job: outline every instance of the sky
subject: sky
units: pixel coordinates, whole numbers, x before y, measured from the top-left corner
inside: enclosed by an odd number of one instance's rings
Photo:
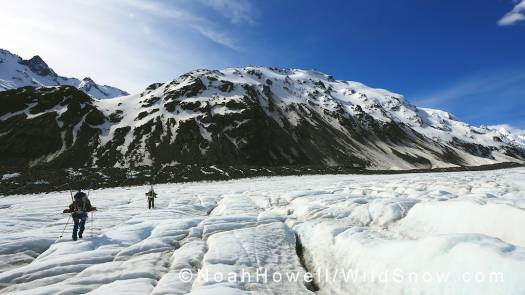
[[[151,83],[168,81],[186,72],[199,68],[217,69],[253,65],[314,69],[333,75],[336,79],[358,81],[373,87],[383,88],[402,94],[416,106],[442,109],[473,125],[509,124],[518,128],[525,128],[525,0],[396,0],[363,1],[359,0],[171,0],[89,0],[3,1],[0,11],[0,47],[26,58],[39,54],[58,74],[81,78],[89,76],[98,83],[116,86],[132,93],[139,92]]]

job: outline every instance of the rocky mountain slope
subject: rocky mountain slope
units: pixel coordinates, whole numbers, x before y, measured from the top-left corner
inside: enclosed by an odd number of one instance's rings
[[[96,98],[110,98],[127,95],[127,92],[111,86],[96,84],[92,79],[87,77],[81,80],[74,78],[67,78],[56,74],[38,55],[28,60],[24,60],[18,56],[0,48],[0,91],[27,86],[55,86],[66,85],[73,86]]]
[[[418,108],[407,101],[403,96],[380,89],[373,89],[357,82],[341,81],[316,71],[254,67],[225,69],[221,71],[197,70],[183,75],[172,81],[150,85],[146,90],[139,94],[107,100],[94,99],[74,87],[24,88],[0,92],[0,99],[5,107],[0,110],[0,166],[7,167],[40,166],[53,167],[124,167],[147,165],[168,165],[185,164],[208,165],[259,165],[264,166],[305,165],[346,166],[374,169],[403,169],[472,166],[505,162],[525,162],[525,146],[511,134],[487,127],[477,128],[462,122],[443,111]]]

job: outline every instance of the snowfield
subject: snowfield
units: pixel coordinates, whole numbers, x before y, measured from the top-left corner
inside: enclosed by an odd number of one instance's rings
[[[69,217],[61,212],[70,201],[69,192],[2,197],[0,204],[0,294],[179,294],[325,294],[525,294],[525,168],[479,172],[385,175],[337,175],[260,178],[220,182],[157,185],[156,210],[148,210],[144,194],[148,187],[127,187],[90,191],[90,199],[99,211],[87,222],[84,240],[71,241],[71,222],[67,225],[64,237],[58,239]]]

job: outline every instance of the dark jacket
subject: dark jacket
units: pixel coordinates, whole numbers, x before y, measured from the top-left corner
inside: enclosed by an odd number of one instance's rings
[[[148,198],[149,199],[156,198],[157,193],[154,192],[152,188],[150,191],[145,194]]]
[[[95,211],[96,209],[97,208],[92,206],[88,197],[84,194],[85,195],[78,199],[76,194],[75,199],[69,206],[69,208],[64,210],[63,213],[72,213],[75,215],[86,215],[87,217],[87,212]]]

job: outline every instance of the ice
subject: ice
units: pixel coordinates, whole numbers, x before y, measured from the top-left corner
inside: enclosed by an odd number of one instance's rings
[[[521,294],[525,289],[521,282],[525,277],[525,252],[523,248],[517,247],[492,237],[476,234],[467,234],[433,235],[429,237],[415,240],[398,237],[392,237],[385,233],[333,222],[313,224],[309,223],[297,226],[305,246],[310,249],[309,253],[313,269],[323,272],[328,270],[331,275],[342,269],[353,271],[345,275],[356,277],[348,282],[344,281],[342,273],[335,281],[324,280],[324,275],[318,283],[322,294],[501,294]],[[463,282],[464,274],[473,280],[477,273],[485,280],[478,282]],[[489,276],[496,276],[501,273],[503,281],[499,283],[489,282]],[[433,281],[426,282],[424,277],[429,274],[433,276]],[[412,282],[408,277],[412,272],[415,277]],[[396,276],[404,279],[396,282]],[[441,282],[439,278],[448,278]]]
[[[473,233],[477,233],[495,237],[521,247],[525,247],[525,235],[522,228],[517,227],[518,224],[525,224],[525,217],[524,210],[510,205],[481,202],[465,201],[452,201],[448,202],[426,202],[418,204],[411,210],[406,218],[399,223],[399,229],[405,233],[415,237],[422,237],[432,234]],[[443,212],[447,212],[446,216]]]
[[[99,210],[88,219],[83,240],[71,241],[71,220],[63,236],[59,238],[69,217],[61,212],[70,201],[70,192],[58,192],[41,195],[8,196],[0,198],[0,293],[19,294],[288,294],[465,294],[524,294],[525,287],[525,168],[477,172],[382,175],[329,175],[258,178],[227,181],[155,185],[158,196],[155,209],[148,211],[144,193],[150,188],[143,186],[95,190],[90,192],[90,200]],[[276,282],[273,276],[280,273],[284,278]],[[313,282],[306,279],[311,273]]]
[[[265,284],[256,280],[257,269],[264,269],[270,277],[277,271],[284,273],[294,271],[305,272],[301,268],[300,261],[296,254],[296,242],[294,232],[280,221],[267,224],[259,225],[252,228],[245,228],[216,234],[209,237],[207,242],[208,250],[203,260],[203,266],[201,270],[206,275],[194,283],[193,287],[198,294],[202,294],[201,289],[208,290],[213,294],[215,288],[210,288],[210,284],[215,287],[219,286],[244,290],[256,291],[262,293],[270,293],[277,291],[283,294],[310,294],[302,281],[292,282],[274,282],[270,280]],[[235,280],[228,281],[229,272],[236,274]],[[216,282],[217,277],[222,279]],[[245,273],[251,274],[249,278]],[[243,281],[243,270],[245,275]],[[300,272],[299,276],[304,277]]]

